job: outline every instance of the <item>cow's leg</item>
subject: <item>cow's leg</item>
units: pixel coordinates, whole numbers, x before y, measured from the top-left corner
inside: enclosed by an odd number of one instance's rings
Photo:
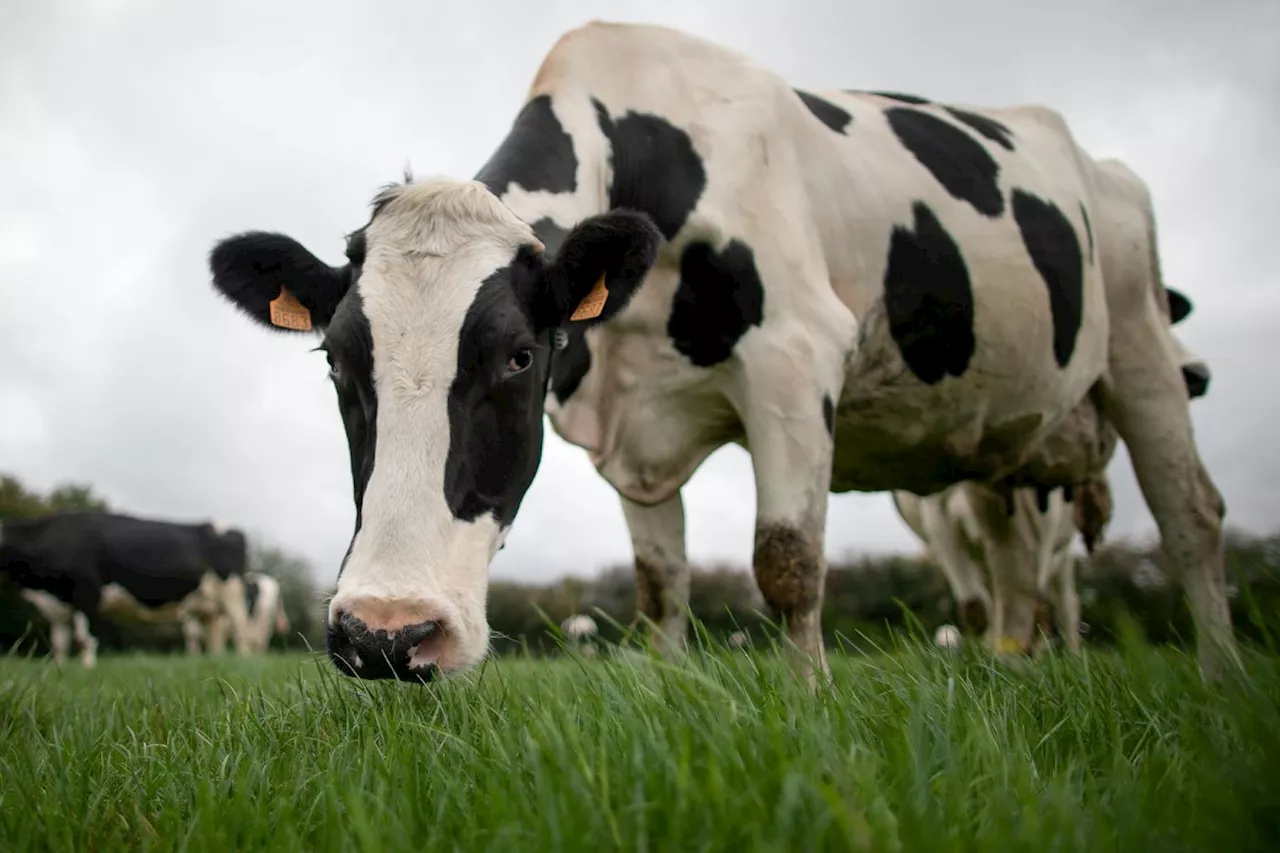
[[[231,626],[229,620],[220,614],[214,614],[202,617],[208,653],[212,655],[220,655],[224,653],[226,648],[228,630]]]
[[[983,487],[975,487],[970,490],[970,502],[983,535],[984,553],[991,578],[994,603],[992,625],[989,637],[997,654],[1023,654],[1031,651],[1035,636],[1040,601],[1035,550],[1027,540],[1016,516],[1009,514],[1010,501],[999,491]],[[1014,501],[1015,513],[1025,511],[1024,507]]]
[[[652,506],[644,506],[621,496],[624,514],[631,536],[635,558],[637,612],[653,622],[655,645],[664,652],[677,651],[684,648],[688,627],[688,604],[690,577],[686,556],[685,525],[684,509],[681,495],[678,491],[672,498]]]
[[[930,546],[951,589],[956,602],[958,619],[963,629],[979,637],[987,631],[993,604],[979,567],[971,557],[954,520],[947,517],[944,508],[944,502],[930,497],[921,502],[920,520]]]
[[[830,486],[833,440],[824,420],[823,395],[806,382],[790,377],[776,383],[760,381],[743,413],[747,443],[751,455],[757,490],[757,512],[752,570],[765,601],[783,621],[794,668],[811,686],[817,682],[816,674],[829,675],[821,629],[821,610],[827,566],[823,550],[828,491]],[[785,358],[796,358],[794,351]]]
[[[1052,585],[1055,612],[1058,629],[1069,652],[1078,653],[1081,647],[1080,629],[1081,609],[1076,583],[1076,559],[1069,549],[1063,549],[1055,553],[1054,558],[1057,565],[1056,574]]]
[[[204,632],[201,620],[193,614],[184,614],[181,619],[181,625],[185,643],[186,653],[190,655],[199,655],[202,650],[202,639]]]
[[[1153,307],[1135,321],[1113,324],[1110,361],[1112,385],[1105,395],[1106,414],[1112,419],[1126,445],[1142,492],[1159,528],[1163,549],[1186,593],[1196,630],[1198,659],[1204,679],[1214,682],[1228,670],[1243,667],[1233,633],[1226,589],[1222,529],[1225,504],[1196,450],[1185,383],[1166,349],[1164,322]]]
[[[88,617],[77,609],[73,616],[74,636],[80,650],[81,662],[86,669],[95,668],[97,656],[98,641],[92,631]]]
[[[245,655],[249,654],[252,641],[250,637],[250,622],[245,599],[244,579],[236,575],[232,575],[220,583],[220,601],[223,611],[230,621],[231,638],[238,654]]]
[[[71,645],[73,608],[50,593],[40,590],[23,589],[21,596],[36,609],[49,625],[50,653],[53,662],[60,664],[66,661]]]

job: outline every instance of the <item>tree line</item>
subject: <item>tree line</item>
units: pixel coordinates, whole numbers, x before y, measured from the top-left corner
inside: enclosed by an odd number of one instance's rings
[[[827,574],[822,624],[828,645],[864,652],[890,645],[896,636],[915,633],[928,638],[939,625],[958,622],[949,589],[938,567],[916,555],[854,556],[832,561]],[[1087,644],[1111,645],[1127,630],[1136,630],[1152,642],[1186,646],[1195,635],[1181,589],[1170,579],[1163,554],[1155,541],[1116,540],[1104,546],[1090,559],[1080,558],[1077,577]],[[546,654],[559,647],[558,626],[571,615],[584,612],[595,619],[603,642],[621,642],[637,635],[634,571],[630,565],[615,565],[591,577],[568,576],[541,584],[494,580],[489,587],[488,612],[495,653]],[[777,632],[748,567],[716,564],[691,568],[690,610],[700,634],[719,643],[736,640],[754,645],[771,642]],[[1268,632],[1280,610],[1280,532],[1262,536],[1229,530],[1226,540],[1231,612],[1242,638],[1269,645],[1277,639]],[[250,533],[250,568],[278,578],[293,632],[272,642],[278,648],[321,650],[324,646],[324,601],[333,590],[318,585],[307,561]],[[0,477],[0,520],[72,509],[109,509],[106,501],[82,484],[62,484],[43,496],[26,488],[14,477]],[[47,649],[47,628],[34,609],[0,578],[0,647],[41,653]],[[182,637],[178,626],[113,625],[112,635],[102,638],[102,649],[182,650]]]

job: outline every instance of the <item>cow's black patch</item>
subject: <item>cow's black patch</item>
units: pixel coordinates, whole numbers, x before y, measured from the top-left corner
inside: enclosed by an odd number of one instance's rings
[[[1050,301],[1054,333],[1053,348],[1056,363],[1064,368],[1070,360],[1082,321],[1083,299],[1083,263],[1080,245],[1076,234],[1069,221],[1057,206],[1016,188],[1011,195],[1013,214],[1033,263],[1046,283]]]
[[[546,191],[556,193],[573,192],[577,188],[576,177],[577,161],[572,140],[552,111],[550,95],[539,95],[526,103],[516,118],[508,135],[475,177],[501,198],[514,182],[527,191]]]
[[[1092,265],[1094,258],[1094,239],[1090,220],[1085,205],[1081,202],[1080,207],[1087,238],[1089,255],[1089,263]]]
[[[842,108],[820,97],[795,88],[796,93],[809,111],[832,131],[844,134],[848,125],[852,122],[852,115]]]
[[[363,497],[374,466],[376,442],[377,399],[373,383],[373,350],[372,335],[359,290],[353,286],[339,307],[321,345],[328,361],[331,377],[348,442],[356,518],[355,532],[360,531]],[[358,281],[363,254],[357,254],[354,259],[353,279]]]
[[[522,280],[531,280],[541,273],[540,261],[529,251],[520,251],[511,263],[493,273],[483,281],[465,316],[459,334],[457,369],[447,400],[450,440],[445,466],[445,498],[453,514],[459,520],[472,521],[488,511],[504,526],[510,525],[539,464],[542,441],[542,419],[545,385],[536,378],[544,375],[551,348],[535,338],[534,329],[516,294],[527,289]],[[523,372],[505,378],[503,371],[512,354],[529,349],[534,360]]]
[[[970,203],[979,212],[994,219],[1004,211],[1004,202],[998,183],[999,166],[985,148],[968,134],[946,121],[916,109],[897,107],[886,110],[885,114],[894,132],[902,143],[954,198]]]
[[[759,326],[763,318],[764,291],[750,247],[735,239],[718,252],[705,242],[695,242],[686,247],[681,259],[680,283],[674,297],[667,330],[675,348],[697,366],[708,367],[727,360],[736,344],[750,326]]]
[[[259,583],[255,578],[249,577],[244,578],[245,600],[247,613],[252,616],[256,608],[258,600],[261,594],[261,588]]]
[[[948,374],[959,378],[967,369],[975,349],[974,304],[968,271],[959,248],[929,208],[922,201],[914,204],[914,230],[899,226],[892,233],[884,285],[884,300],[891,333],[909,369],[923,382],[930,385],[938,383]]]
[[[629,111],[614,121],[602,103],[593,99],[600,128],[611,144],[612,177],[609,189],[610,208],[627,208],[647,213],[669,241],[674,238],[695,208],[706,186],[705,167],[688,134],[659,116]]]
[[[847,90],[853,93],[863,93],[897,101],[903,103],[918,105],[926,105],[932,103],[929,99],[914,95],[895,92],[883,91]]]
[[[830,394],[824,394],[822,401],[823,418],[828,434],[834,437],[835,422],[834,424],[834,404]]]
[[[986,138],[1000,145],[1010,151],[1014,151],[1013,136],[1012,131],[1005,125],[999,121],[984,115],[953,107],[943,107],[948,113]]]

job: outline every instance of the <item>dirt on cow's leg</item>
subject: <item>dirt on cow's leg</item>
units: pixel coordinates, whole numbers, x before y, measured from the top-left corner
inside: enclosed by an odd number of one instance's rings
[[[621,496],[624,513],[632,540],[636,572],[636,612],[651,622],[650,630],[655,647],[664,654],[678,654],[684,650],[688,631],[688,604],[690,577],[685,550],[685,519],[681,495],[678,491],[671,499],[652,506],[644,506]]]
[[[821,630],[820,615],[827,564],[817,541],[812,535],[787,525],[764,523],[758,525],[755,536],[753,567],[758,586],[767,603],[783,621],[797,671],[812,684],[817,682],[816,673],[829,674]]]

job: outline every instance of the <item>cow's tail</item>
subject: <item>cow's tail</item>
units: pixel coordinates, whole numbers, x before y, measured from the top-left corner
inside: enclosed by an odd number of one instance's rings
[[[1113,509],[1112,496],[1108,478],[1103,474],[1073,489],[1073,512],[1076,526],[1082,536],[1087,551],[1091,556],[1103,539],[1105,530],[1112,519]]]

